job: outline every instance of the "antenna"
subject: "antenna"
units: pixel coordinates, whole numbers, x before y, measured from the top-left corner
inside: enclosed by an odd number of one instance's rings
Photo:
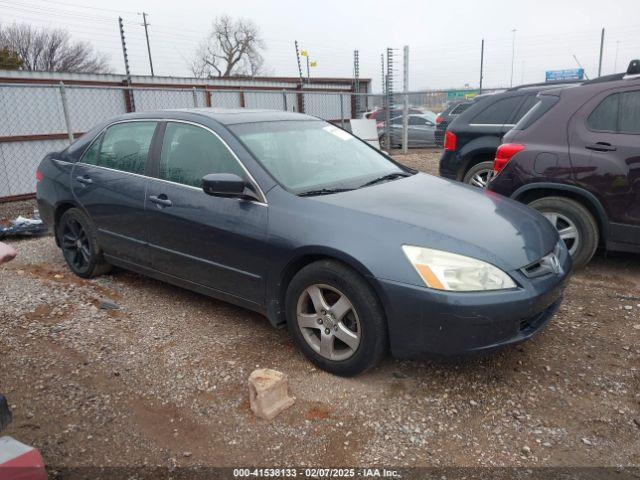
[[[573,57],[578,65],[584,72],[585,77],[588,81],[589,79],[589,78],[586,72],[586,71],[580,62],[575,54],[573,54]]]

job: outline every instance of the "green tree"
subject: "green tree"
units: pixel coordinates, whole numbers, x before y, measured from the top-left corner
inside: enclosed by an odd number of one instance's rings
[[[12,51],[5,47],[5,48],[0,49],[0,69],[9,70],[17,70],[21,68],[23,63],[19,57],[16,52]]]

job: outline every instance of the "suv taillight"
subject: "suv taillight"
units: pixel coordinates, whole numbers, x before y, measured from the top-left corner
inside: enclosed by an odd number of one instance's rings
[[[446,132],[445,130],[445,135],[444,150],[449,151],[455,151],[457,147],[457,139],[456,135],[452,132],[447,130]]]
[[[438,124],[442,123],[444,120],[444,118],[442,116],[438,115],[435,120],[435,123]]]
[[[525,146],[520,144],[514,144],[506,143],[508,144],[503,144],[498,147],[494,161],[493,169],[495,174],[497,174],[504,168],[514,155],[525,149]]]
[[[36,179],[36,182],[38,182],[42,181],[43,177],[43,174],[39,171],[41,170],[37,170],[35,175]]]

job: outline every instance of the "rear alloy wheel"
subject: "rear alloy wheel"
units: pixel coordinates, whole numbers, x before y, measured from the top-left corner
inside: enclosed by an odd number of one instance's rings
[[[82,211],[76,208],[71,208],[62,215],[56,226],[56,234],[64,257],[70,269],[77,275],[84,278],[90,278],[105,273],[110,270],[110,265],[103,260],[102,256],[91,221]]]
[[[383,310],[373,290],[359,274],[339,262],[328,260],[323,260],[311,264],[301,269],[290,282],[286,296],[286,308],[288,325],[297,345],[308,358],[320,368],[337,375],[352,376],[363,372],[377,363],[387,349],[387,329]]]
[[[475,165],[467,171],[462,182],[477,187],[485,189],[493,173],[493,161],[485,161]]]
[[[560,237],[564,242],[573,260],[574,269],[580,268],[586,265],[593,256],[597,248],[599,239],[599,232],[597,224],[590,212],[583,206],[574,200],[562,197],[545,197],[532,202],[528,205],[537,210],[546,217],[558,232]]]

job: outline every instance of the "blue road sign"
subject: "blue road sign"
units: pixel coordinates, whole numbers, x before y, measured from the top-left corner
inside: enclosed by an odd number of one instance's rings
[[[584,68],[574,68],[576,69],[554,70],[545,72],[545,81],[548,82],[556,81],[577,80],[582,80],[584,77]]]

